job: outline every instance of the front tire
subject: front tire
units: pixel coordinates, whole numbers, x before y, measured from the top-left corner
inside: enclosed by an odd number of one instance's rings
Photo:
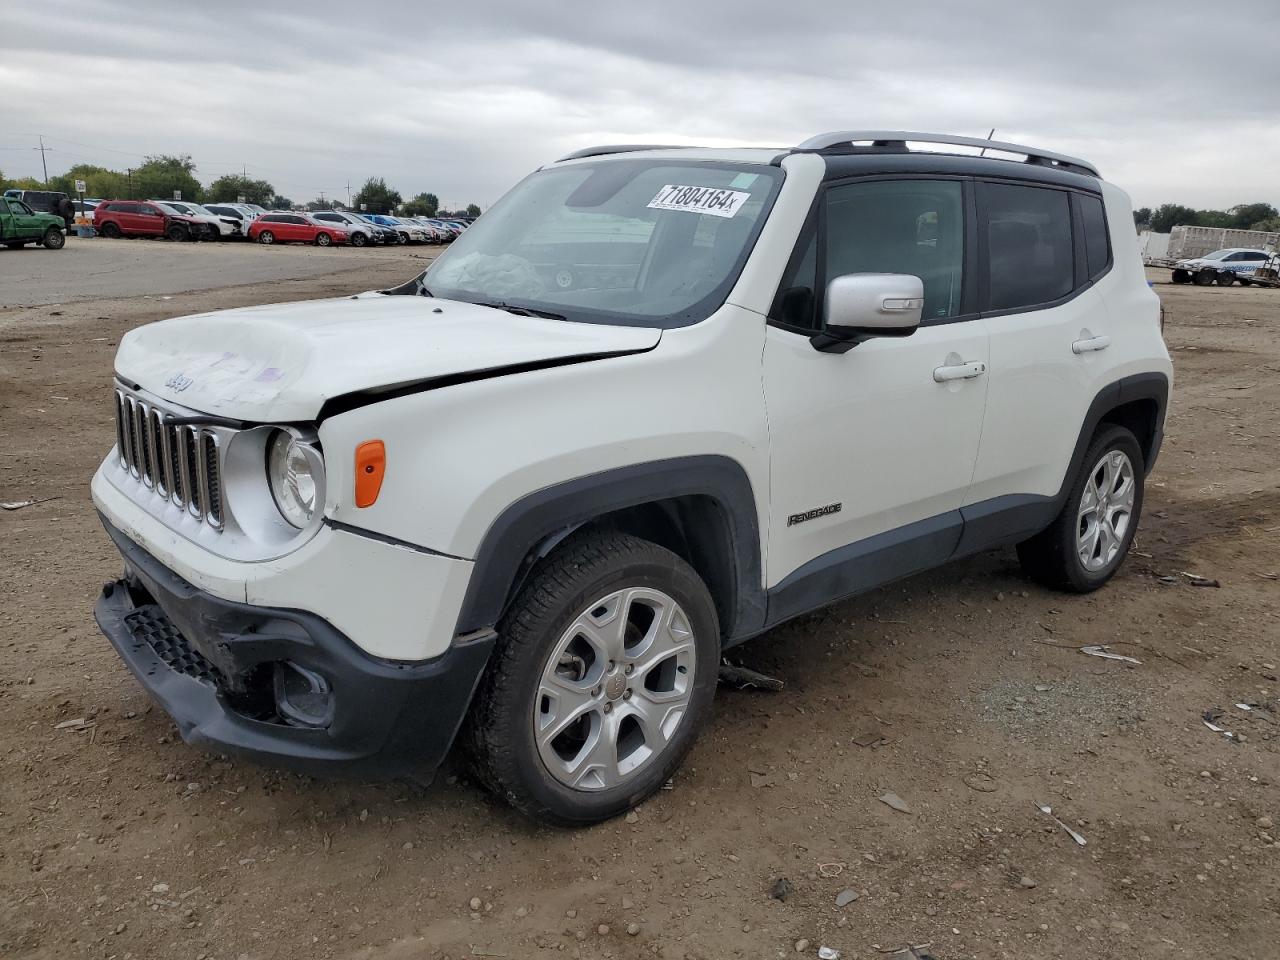
[[[477,779],[530,817],[561,826],[587,825],[621,814],[660,788],[677,768],[709,714],[716,687],[720,639],[715,605],[700,577],[680,557],[651,542],[620,534],[590,533],[572,536],[533,573],[498,626],[500,643],[478,689],[463,737]]]
[[[56,227],[50,227],[46,231],[42,238],[41,243],[45,248],[53,250],[60,250],[65,246],[66,238],[64,233]]]
[[[169,240],[173,242],[184,242],[191,239],[191,234],[189,229],[182,225],[175,224],[166,230],[166,235]]]
[[[1205,286],[1211,285],[1215,282],[1216,276],[1216,272],[1211,269],[1203,269],[1193,275],[1193,281],[1196,285]]]
[[[1230,286],[1235,283],[1236,279],[1234,273],[1228,272],[1220,272],[1216,278],[1216,283],[1221,286]]]
[[[1189,271],[1178,269],[1172,271],[1171,279],[1174,284],[1186,284],[1192,282],[1192,276]]]
[[[329,233],[321,232],[316,235],[315,242],[317,246],[326,247],[331,245],[332,239]]]
[[[1140,518],[1144,495],[1144,458],[1137,440],[1127,428],[1104,423],[1090,445],[1061,512],[1047,529],[1017,546],[1018,557],[1026,573],[1045,586],[1070,592],[1085,593],[1098,589],[1115,575],[1131,546]]]
[[[258,242],[264,245],[272,245],[275,241],[274,234],[268,230],[264,230],[259,233]]]
[[[368,242],[364,233],[358,231],[351,234],[350,243],[356,247],[364,247]]]

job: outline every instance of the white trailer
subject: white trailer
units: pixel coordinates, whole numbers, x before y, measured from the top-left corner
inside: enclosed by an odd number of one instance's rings
[[[1164,258],[1171,261],[1200,258],[1212,252],[1228,248],[1275,249],[1280,246],[1280,233],[1224,228],[1179,225],[1172,228],[1167,249]]]

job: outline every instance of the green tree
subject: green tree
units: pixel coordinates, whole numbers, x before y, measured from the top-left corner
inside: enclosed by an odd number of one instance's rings
[[[1143,207],[1133,211],[1135,225],[1139,228],[1149,228],[1152,217],[1152,210],[1148,207]]]
[[[479,205],[472,203],[467,206],[466,211],[467,216],[472,217],[479,217],[482,211]]]
[[[1232,219],[1232,226],[1238,229],[1252,229],[1254,224],[1274,219],[1280,215],[1275,206],[1264,202],[1244,204],[1231,207],[1228,212]]]
[[[1192,208],[1177,204],[1168,203],[1160,205],[1153,213],[1150,222],[1152,232],[1161,233],[1168,233],[1175,225],[1195,225],[1197,221],[1197,212]]]
[[[402,203],[401,195],[396,191],[389,188],[382,177],[370,177],[360,189],[353,201],[357,210],[362,209],[369,213],[386,214],[390,213]]]
[[[1217,210],[1201,210],[1196,212],[1193,223],[1198,226],[1222,228],[1231,228],[1235,226],[1235,220],[1228,212]]]
[[[1280,233],[1280,216],[1274,217],[1251,224],[1250,229],[1267,232]]]
[[[135,193],[140,197],[150,197],[163,200],[171,198],[175,191],[180,191],[182,199],[199,202],[203,194],[203,188],[194,175],[195,165],[190,155],[156,155],[146,157],[144,163],[133,171],[130,179]]]
[[[328,210],[336,209],[337,205],[336,202],[330,199],[316,198],[306,204],[307,211]]]
[[[92,164],[81,163],[72,167],[64,174],[50,179],[50,189],[61,191],[75,196],[75,180],[84,180],[86,185],[85,196],[107,199],[126,198],[129,188],[129,178],[123,173]]]
[[[281,195],[273,195],[269,205],[272,209],[283,210],[288,210],[293,208],[294,204],[292,200]]]
[[[208,202],[238,202],[239,197],[244,196],[244,202],[267,206],[275,195],[274,187],[268,181],[251,179],[241,175],[229,174],[218,178],[210,184],[206,195]]]
[[[406,216],[418,216],[433,217],[438,213],[439,202],[437,196],[431,193],[420,193],[410,200],[404,203],[402,209]]]
[[[38,190],[46,189],[42,181],[32,177],[27,177],[9,180],[0,176],[0,189],[4,190],[11,189]]]

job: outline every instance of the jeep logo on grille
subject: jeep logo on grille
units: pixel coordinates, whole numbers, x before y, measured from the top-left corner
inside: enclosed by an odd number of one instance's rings
[[[193,378],[186,376],[180,372],[173,375],[165,381],[164,386],[177,392],[181,392],[187,389],[194,382]]]

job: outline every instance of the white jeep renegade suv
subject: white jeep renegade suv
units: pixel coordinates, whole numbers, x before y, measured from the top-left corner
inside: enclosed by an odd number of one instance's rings
[[[1023,146],[915,133],[845,131],[816,137],[792,149],[595,148],[573,154],[528,176],[416,279],[380,293],[179,318],[133,330],[115,360],[116,445],[92,481],[93,498],[126,566],[97,602],[96,618],[129,667],[193,743],[304,766],[430,775],[459,735],[481,779],[524,812],[562,825],[593,822],[627,809],[668,780],[709,715],[722,651],[791,617],[978,550],[1013,544],[1031,578],[1076,593],[1101,587],[1121,565],[1140,518],[1144,480],[1159,450],[1172,370],[1159,327],[1160,309],[1133,246],[1130,200],[1085,162]],[[984,148],[1003,157],[920,152],[919,142]]]

